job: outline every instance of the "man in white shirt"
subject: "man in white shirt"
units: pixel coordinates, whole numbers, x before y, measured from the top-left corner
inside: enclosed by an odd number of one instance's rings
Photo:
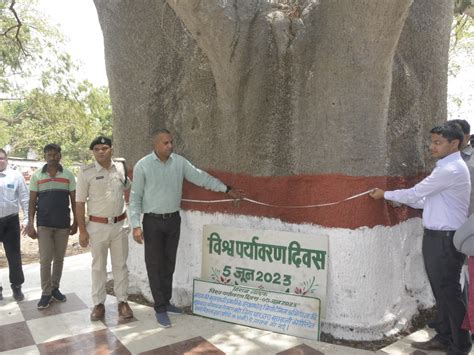
[[[29,197],[28,190],[24,179],[21,173],[8,167],[8,160],[6,151],[0,148],[0,240],[3,244],[9,267],[9,278],[11,285],[13,296],[16,301],[22,301],[24,298],[21,287],[24,281],[24,276],[22,266],[20,247],[20,230],[24,228],[28,223],[28,201]],[[19,204],[22,207],[24,218],[22,226],[20,228],[19,217]],[[0,299],[3,299],[2,291],[3,289],[0,283]]]
[[[430,149],[433,157],[439,159],[432,173],[412,188],[392,191],[384,191],[378,188],[373,190],[369,195],[375,199],[384,199],[405,204],[411,207],[423,209],[423,220],[424,232],[422,250],[425,267],[436,302],[440,322],[437,336],[426,342],[413,342],[412,346],[424,350],[448,350],[447,354],[468,354],[471,348],[471,340],[468,330],[460,329],[466,312],[466,306],[460,283],[460,274],[465,256],[457,251],[453,244],[453,236],[455,232],[467,219],[471,186],[468,168],[462,158],[459,150],[463,139],[463,133],[459,125],[451,122],[447,122],[432,129]]]

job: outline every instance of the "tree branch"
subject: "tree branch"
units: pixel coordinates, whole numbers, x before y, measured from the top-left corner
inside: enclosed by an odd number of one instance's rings
[[[28,108],[21,112],[17,115],[13,117],[4,117],[0,116],[0,121],[3,122],[8,123],[6,124],[11,125],[21,123],[21,121],[27,117],[27,115],[32,111],[30,110],[32,109]]]
[[[9,37],[9,33],[14,30],[16,29],[15,34],[13,39],[14,39],[18,46],[20,51],[25,55],[29,55],[23,46],[23,45],[20,38],[20,31],[23,24],[18,15],[14,7],[16,3],[16,0],[11,0],[11,5],[10,3],[9,9],[13,14],[15,18],[16,22],[16,24],[10,27],[4,31],[1,35],[7,37]]]

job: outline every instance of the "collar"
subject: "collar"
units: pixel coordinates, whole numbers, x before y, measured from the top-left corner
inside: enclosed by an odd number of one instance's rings
[[[42,171],[41,169],[42,173],[47,173],[47,164],[45,164],[42,169]],[[63,168],[61,164],[59,164],[58,169],[59,172],[63,172]]]
[[[443,166],[448,164],[454,161],[461,159],[461,152],[459,151],[457,151],[437,161],[436,166]]]
[[[108,170],[106,169],[96,161],[94,161],[95,168],[98,173],[101,169]],[[112,159],[110,168],[115,167],[116,165],[113,159]]]
[[[6,176],[8,171],[9,170],[10,170],[8,166],[2,171],[0,171],[0,175],[2,176]]]
[[[161,161],[155,151],[154,150],[151,154],[153,155],[153,159],[158,161],[159,162],[163,164],[166,164],[168,161],[173,160],[174,153],[171,153],[167,161],[164,163]]]

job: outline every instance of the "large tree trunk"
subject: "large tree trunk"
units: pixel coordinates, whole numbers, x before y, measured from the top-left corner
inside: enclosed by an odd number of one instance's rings
[[[282,205],[299,205],[336,201],[373,187],[404,186],[413,182],[411,178],[430,169],[425,153],[425,137],[433,124],[446,120],[447,59],[452,3],[445,0],[272,0],[94,0],[104,34],[107,71],[114,114],[114,133],[116,152],[134,163],[152,149],[148,136],[155,128],[166,127],[174,133],[178,151],[202,168],[209,169],[229,183],[244,188],[251,198]],[[221,223],[243,227],[265,226],[270,229],[289,230],[331,235],[330,248],[327,315],[322,328],[345,338],[374,339],[395,327],[397,321],[413,315],[419,305],[430,305],[429,287],[424,275],[419,249],[420,222],[413,210],[396,210],[363,197],[329,208],[292,210],[281,208],[273,209],[242,203],[239,208],[225,205],[202,206],[183,204],[183,229],[178,268],[175,274],[175,297],[178,302],[189,303],[190,280],[199,273],[200,242],[202,223]],[[130,268],[139,288],[148,295],[140,250],[131,246]],[[186,186],[185,193],[194,197],[216,197]],[[366,314],[366,303],[373,303],[376,309]],[[381,287],[388,275],[393,285]]]
[[[425,163],[429,153],[426,147],[427,133],[435,124],[447,120],[447,78],[449,39],[453,10],[451,1],[441,1],[417,0],[411,7],[410,14],[405,23],[397,48],[394,59],[388,119],[387,140],[389,171],[389,175],[413,175],[421,170],[425,170]]]

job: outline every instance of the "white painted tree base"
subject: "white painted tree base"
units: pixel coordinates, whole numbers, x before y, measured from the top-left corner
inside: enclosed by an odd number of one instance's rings
[[[218,224],[233,227],[298,232],[315,235],[329,235],[328,280],[326,317],[322,323],[321,330],[338,338],[360,340],[375,340],[395,333],[407,326],[411,317],[417,313],[417,309],[430,307],[435,304],[425,272],[421,252],[422,230],[421,219],[414,218],[392,227],[379,226],[372,228],[363,227],[355,230],[285,223],[275,219],[196,212],[181,211],[182,223],[180,242],[174,279],[173,302],[179,306],[190,306],[192,299],[192,280],[201,277],[202,227],[206,224]],[[130,291],[141,293],[152,302],[144,260],[143,246],[131,241],[128,262],[130,274]]]

